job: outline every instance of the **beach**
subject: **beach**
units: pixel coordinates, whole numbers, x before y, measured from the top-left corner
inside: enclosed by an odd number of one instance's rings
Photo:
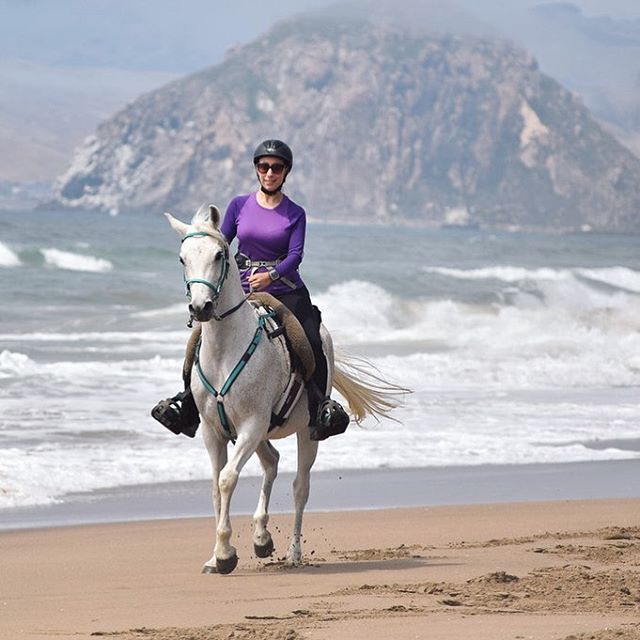
[[[233,515],[233,541],[240,559],[237,569],[228,576],[200,574],[201,565],[210,558],[213,541],[212,517],[173,518],[150,493],[145,499],[147,520],[134,520],[140,502],[131,504],[127,522],[63,525],[63,519],[41,528],[17,528],[0,533],[0,638],[34,640],[64,640],[103,637],[126,640],[309,639],[431,638],[497,640],[509,638],[627,640],[640,637],[640,497],[582,499],[577,488],[589,476],[609,495],[637,495],[637,462],[623,464],[563,466],[565,472],[542,465],[537,469],[481,469],[456,475],[452,469],[435,476],[432,470],[366,475],[359,480],[348,472],[333,478],[318,478],[316,508],[305,515],[302,566],[291,568],[283,563],[292,524],[291,511],[272,512],[270,524],[276,547],[273,557],[263,561],[253,555],[251,515]],[[442,499],[458,504],[383,508],[378,505],[391,502],[403,477],[408,484],[430,480],[435,484],[439,476]],[[481,503],[469,493],[470,505],[445,488],[460,483],[467,473],[466,490],[476,483],[492,503]],[[559,496],[570,495],[574,499],[532,500],[536,485],[545,497],[544,478]],[[108,520],[109,500],[105,495],[103,520]],[[343,506],[331,494],[344,494]],[[566,478],[575,477],[575,487],[569,487]],[[422,502],[434,502],[425,491]],[[249,478],[242,491],[249,493]],[[284,487],[289,479],[279,478]]]

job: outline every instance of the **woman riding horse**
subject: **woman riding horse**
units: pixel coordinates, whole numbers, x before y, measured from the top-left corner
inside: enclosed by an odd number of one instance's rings
[[[236,260],[240,269],[244,292],[267,292],[274,296],[292,312],[302,326],[315,356],[315,372],[307,384],[311,439],[320,440],[345,431],[350,419],[341,406],[329,398],[328,367],[320,336],[321,313],[311,302],[309,293],[298,271],[303,255],[306,230],[306,211],[281,192],[293,164],[293,155],[289,146],[280,140],[265,140],[254,150],[253,161],[260,188],[255,192],[235,197],[228,206],[220,230],[228,242],[238,238],[238,252]],[[173,432],[194,437],[199,424],[199,415],[190,391],[190,365],[183,372],[185,391],[168,400],[160,401],[151,414]]]

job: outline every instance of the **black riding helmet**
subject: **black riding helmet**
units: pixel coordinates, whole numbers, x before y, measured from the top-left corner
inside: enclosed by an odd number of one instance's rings
[[[293,156],[291,148],[285,143],[279,140],[273,139],[265,140],[256,147],[253,158],[254,165],[258,162],[261,157],[269,156],[281,158],[287,166],[289,172],[292,168],[293,162]]]
[[[278,188],[274,190],[267,190],[261,185],[261,191],[269,195],[273,195],[282,189],[288,175],[292,169],[293,161],[293,155],[290,147],[285,143],[279,140],[274,139],[270,139],[264,141],[257,146],[254,152],[253,161],[255,166],[262,157],[268,156],[280,158],[285,164],[287,168],[282,181]]]

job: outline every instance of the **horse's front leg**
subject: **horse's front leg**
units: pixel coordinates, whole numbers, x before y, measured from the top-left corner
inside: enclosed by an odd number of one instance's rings
[[[212,498],[216,523],[219,521],[221,500],[219,486],[219,480],[220,472],[227,462],[227,448],[228,442],[217,434],[214,429],[205,423],[203,426],[203,437],[210,459],[212,467]],[[217,573],[215,551],[212,556],[203,566],[202,573]]]
[[[238,436],[232,456],[220,472],[218,482],[220,494],[220,509],[217,524],[214,554],[217,571],[223,574],[231,573],[237,565],[238,559],[236,549],[230,543],[232,532],[230,517],[230,504],[233,493],[237,484],[240,472],[250,457],[256,450],[263,436],[262,431],[258,425],[243,425],[242,431]]]
[[[269,518],[268,509],[272,489],[278,470],[279,452],[266,440],[260,443],[256,451],[263,469],[263,477],[258,504],[254,516],[254,534],[253,538],[255,554],[261,558],[266,558],[272,555],[274,548],[272,537],[267,528]]]
[[[293,485],[295,509],[295,516],[292,537],[286,560],[289,565],[296,565],[300,564],[302,557],[301,538],[303,514],[309,496],[310,484],[310,471],[316,459],[318,447],[318,441],[311,441],[307,424],[297,431],[298,458],[297,471]]]

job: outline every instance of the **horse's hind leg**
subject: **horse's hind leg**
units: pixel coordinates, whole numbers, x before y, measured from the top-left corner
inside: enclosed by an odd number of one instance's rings
[[[272,555],[274,548],[272,537],[270,533],[267,529],[269,518],[268,510],[271,493],[274,481],[277,475],[278,468],[279,454],[269,441],[262,441],[256,450],[256,452],[263,468],[263,479],[258,504],[253,517],[255,526],[253,539],[254,545],[254,551],[257,556],[261,558],[266,558]]]
[[[308,427],[305,426],[297,432],[298,454],[298,462],[297,471],[293,486],[295,509],[294,525],[291,542],[287,555],[287,563],[293,565],[300,564],[302,557],[301,540],[303,513],[309,496],[310,482],[310,471],[315,461],[319,442],[310,440]]]

